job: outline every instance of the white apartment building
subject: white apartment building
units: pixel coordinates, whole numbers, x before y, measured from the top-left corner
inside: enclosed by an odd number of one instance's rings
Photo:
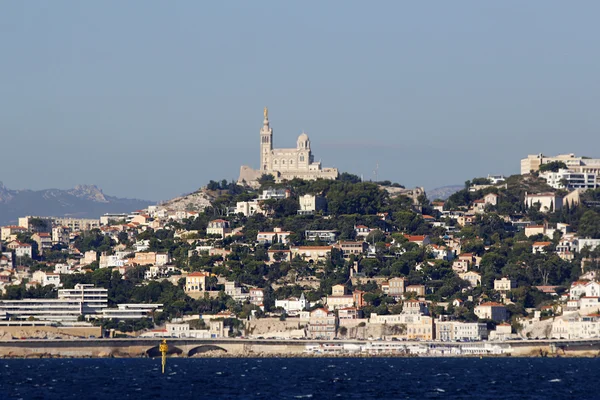
[[[58,299],[61,300],[78,301],[82,302],[81,314],[100,314],[103,309],[108,307],[108,290],[103,288],[98,288],[91,284],[78,284],[72,289],[59,289],[58,294]]]
[[[162,308],[163,304],[118,304],[116,309],[114,308],[104,308],[101,313],[102,318],[107,319],[114,319],[123,320],[134,319],[149,318],[154,313],[162,312]]]
[[[566,189],[570,190],[577,189],[594,189],[598,187],[597,174],[593,173],[577,172],[566,169],[561,169],[557,172],[545,172],[540,174],[540,177],[546,180],[549,186],[553,187],[555,189]]]
[[[60,322],[76,322],[83,313],[83,303],[79,300],[51,299],[24,299],[20,300],[0,300],[0,319],[27,320],[31,318],[38,320]]]

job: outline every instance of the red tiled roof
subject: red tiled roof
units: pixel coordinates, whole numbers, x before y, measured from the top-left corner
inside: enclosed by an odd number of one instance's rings
[[[199,276],[197,277],[209,276],[209,274],[205,272],[193,272],[188,275],[189,276],[194,276],[192,277]]]
[[[496,302],[487,302],[480,304],[480,306],[484,306],[499,307],[504,307],[504,305]]]

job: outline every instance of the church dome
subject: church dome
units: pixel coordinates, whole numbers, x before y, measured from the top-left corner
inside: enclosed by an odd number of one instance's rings
[[[309,138],[307,134],[303,132],[300,136],[299,134],[298,141],[305,141],[309,140]]]

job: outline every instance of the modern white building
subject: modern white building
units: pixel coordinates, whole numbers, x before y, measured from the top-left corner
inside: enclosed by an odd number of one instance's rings
[[[88,315],[101,314],[102,310],[103,309],[108,307],[108,290],[103,288],[98,288],[91,284],[78,284],[72,289],[58,289],[58,299],[61,300],[78,301],[82,303],[81,314]]]
[[[46,321],[61,322],[76,322],[83,313],[83,302],[76,300],[52,299],[23,299],[21,300],[0,300],[0,319],[6,319],[21,320],[34,319]]]
[[[117,319],[121,320],[136,319],[146,318],[151,317],[153,312],[162,312],[162,304],[118,304],[116,309],[114,308],[106,308],[102,310],[101,317],[105,319]]]
[[[566,169],[561,169],[557,172],[544,172],[540,174],[540,177],[546,180],[548,185],[556,189],[566,189],[570,190],[577,189],[594,189],[598,187],[597,174],[593,173],[577,172]]]

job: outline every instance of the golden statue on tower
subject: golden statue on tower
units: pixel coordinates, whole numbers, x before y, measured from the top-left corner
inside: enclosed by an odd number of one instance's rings
[[[267,119],[268,119],[268,109],[266,106],[264,109],[264,118]]]

